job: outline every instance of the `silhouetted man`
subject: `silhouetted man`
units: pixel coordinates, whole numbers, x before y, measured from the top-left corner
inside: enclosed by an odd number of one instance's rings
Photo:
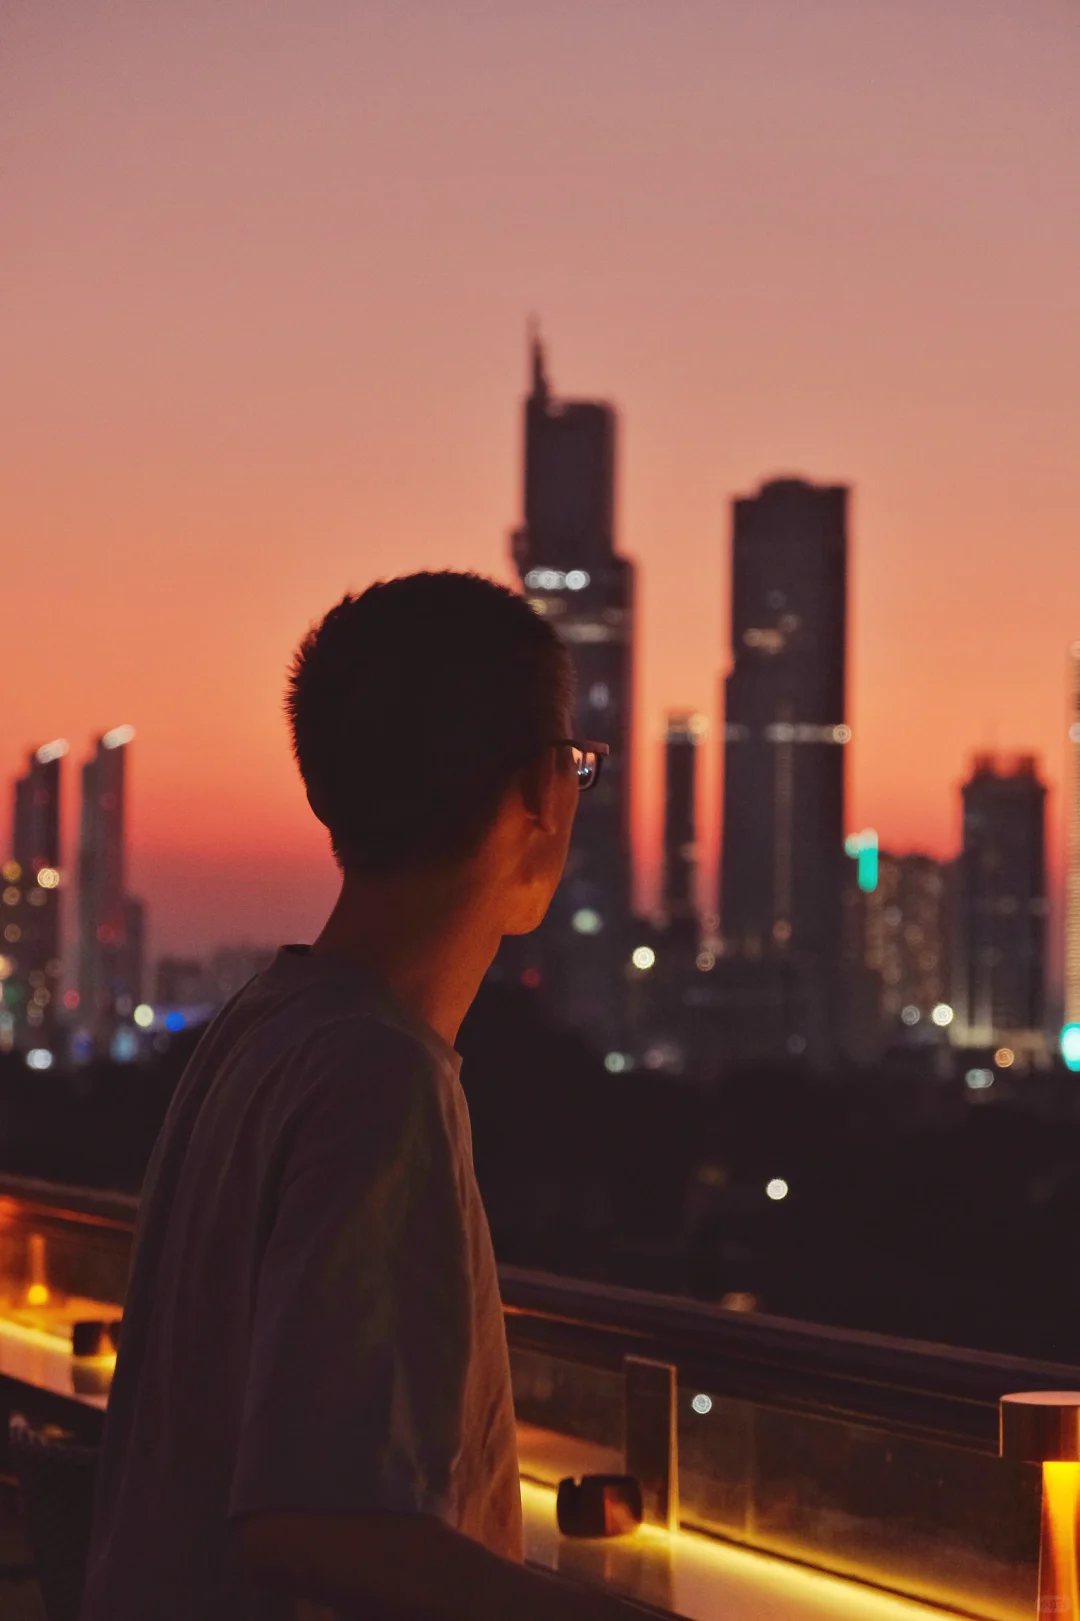
[[[602,753],[571,739],[572,669],[555,633],[520,597],[475,576],[441,573],[392,580],[339,603],[298,649],[286,700],[297,760],[314,814],[327,826],[343,877],[339,901],[313,946],[286,946],[215,1018],[181,1080],[150,1165],[142,1198],[122,1343],[107,1419],[84,1621],[274,1621],[298,1615],[431,1616],[451,1621],[523,1621],[556,1613],[570,1621],[603,1621],[626,1610],[604,1594],[574,1593],[524,1569],[513,1407],[495,1261],[475,1181],[454,1037],[503,936],[535,928],[563,872],[579,792],[596,778]]]

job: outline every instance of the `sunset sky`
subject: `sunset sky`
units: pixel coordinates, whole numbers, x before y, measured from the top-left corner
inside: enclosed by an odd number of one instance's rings
[[[688,704],[714,715],[726,654],[729,499],[782,472],[853,484],[850,826],[875,825],[888,845],[950,853],[958,837],[957,786],[974,747],[1036,750],[1056,788],[1064,767],[1066,650],[1080,635],[1080,0],[141,0],[7,0],[0,11],[0,539],[4,624],[0,786],[4,795],[28,747],[63,734],[81,761],[93,734],[133,723],[132,888],[149,902],[154,951],[309,936],[334,891],[334,870],[295,780],[279,708],[291,646],[343,590],[419,566],[465,566],[510,579],[507,534],[518,518],[526,317],[540,317],[558,390],[612,399],[620,409],[619,538],[640,566],[637,830],[644,902],[653,891],[663,711]],[[704,840],[715,845],[716,760],[710,746]],[[1049,808],[1056,853],[1063,807]]]

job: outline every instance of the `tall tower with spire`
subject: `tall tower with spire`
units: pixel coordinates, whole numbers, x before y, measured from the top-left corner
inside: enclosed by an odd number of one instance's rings
[[[1080,1026],[1080,641],[1070,648],[1070,665],[1069,764],[1067,798],[1067,863],[1066,886],[1065,996],[1064,1016],[1066,1026]]]
[[[537,961],[526,971],[543,981],[553,1012],[606,1046],[616,1041],[621,1025],[622,991],[631,904],[630,792],[634,625],[634,565],[615,550],[616,413],[608,402],[557,399],[549,384],[544,347],[535,326],[530,327],[531,390],[525,402],[523,521],[512,537],[512,555],[521,585],[534,609],[552,620],[570,651],[578,677],[574,735],[609,743],[611,752],[596,787],[582,798],[565,876],[544,924],[532,942]]]

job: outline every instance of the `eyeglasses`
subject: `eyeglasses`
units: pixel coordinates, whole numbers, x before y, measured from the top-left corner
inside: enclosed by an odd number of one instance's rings
[[[552,740],[552,746],[566,746],[571,748],[580,791],[584,792],[594,786],[599,777],[603,761],[610,753],[609,745],[598,741],[565,738]]]

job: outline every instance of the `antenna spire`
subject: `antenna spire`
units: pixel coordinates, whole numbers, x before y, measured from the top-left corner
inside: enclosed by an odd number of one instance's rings
[[[545,354],[540,332],[538,319],[534,316],[529,318],[527,328],[531,367],[532,397],[545,402],[549,395],[549,386],[545,366]]]

